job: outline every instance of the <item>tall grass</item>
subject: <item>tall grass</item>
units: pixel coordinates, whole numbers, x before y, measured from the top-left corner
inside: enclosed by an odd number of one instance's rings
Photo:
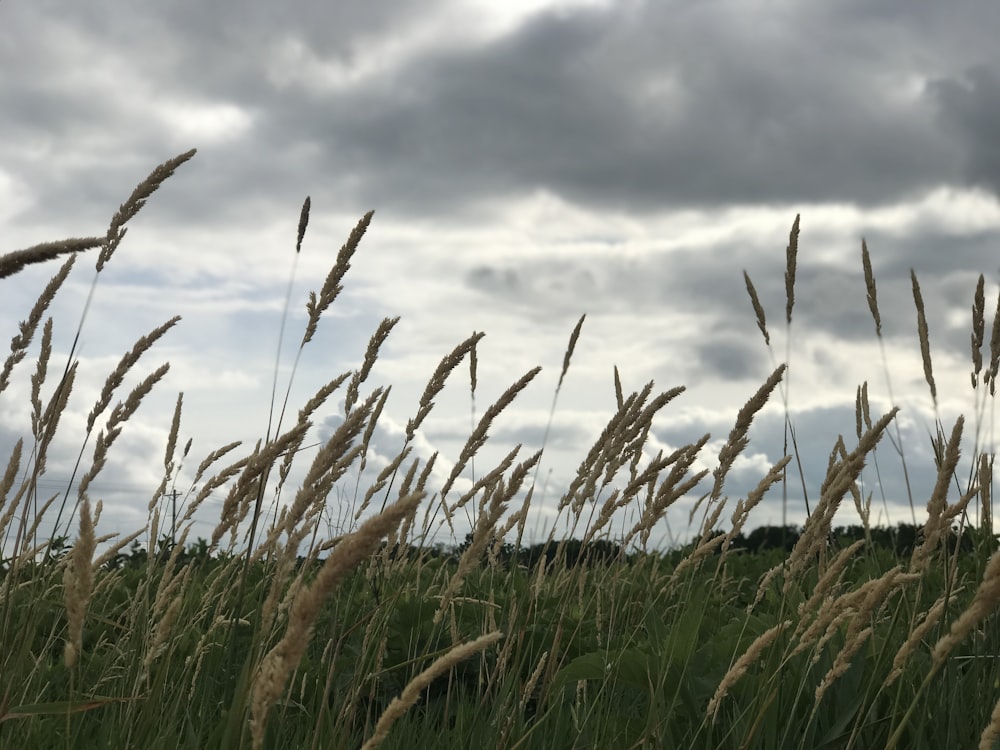
[[[927,505],[920,536],[904,554],[875,546],[860,474],[888,436],[906,471],[896,408],[873,414],[866,382],[856,389],[856,435],[833,437],[826,475],[796,542],[780,554],[748,555],[735,544],[770,488],[799,480],[805,486],[787,388],[791,347],[741,409],[711,471],[695,471],[710,435],[666,454],[648,450],[653,420],[683,389],[624,391],[615,367],[616,408],[558,503],[558,526],[576,538],[550,536],[534,556],[521,547],[544,446],[515,447],[495,466],[474,465],[493,423],[539,372],[513,373],[510,387],[480,414],[446,481],[434,487],[435,457],[414,458],[413,442],[448,379],[468,360],[474,413],[478,332],[443,356],[410,417],[399,452],[368,488],[356,483],[389,390],[366,382],[396,319],[380,323],[358,368],[335,376],[291,415],[291,380],[279,405],[276,366],[269,429],[252,447],[230,442],[202,457],[178,513],[170,491],[192,444],[178,446],[184,394],[178,395],[163,456],[163,478],[150,497],[145,525],[124,536],[102,534],[102,501],[91,492],[121,431],[170,368],[145,364],[176,318],[139,337],[95,394],[79,393],[75,345],[63,367],[52,363],[53,322],[45,313],[86,249],[98,250],[87,307],[134,217],[158,187],[195,154],[192,150],[157,167],[116,212],[105,236],[40,245],[0,257],[0,277],[12,276],[28,264],[66,257],[18,329],[0,375],[0,397],[9,396],[11,376],[35,356],[25,411],[32,427],[14,444],[0,480],[0,527],[4,547],[0,600],[0,741],[15,747],[539,747],[995,747],[1000,733],[1000,633],[995,612],[1000,596],[1000,564],[992,528],[992,454],[980,453],[979,426],[993,396],[1000,358],[1000,314],[995,318],[986,362],[984,283],[981,276],[972,307],[972,385],[977,395],[974,471],[962,481],[957,474],[965,422],[936,426],[934,487],[910,487],[910,503]],[[789,449],[744,498],[727,495],[728,473],[749,444],[751,424],[777,390],[783,399]],[[90,404],[74,477],[75,489],[47,497],[40,491],[50,451],[70,401]],[[336,298],[372,217],[369,212],[352,231],[319,291],[310,295],[296,363]],[[649,537],[671,507],[696,492],[705,478],[711,488],[694,501],[695,539],[680,551],[651,550]],[[295,472],[314,415],[343,388],[344,418],[338,430]],[[356,512],[349,528],[331,539],[323,530],[330,494],[354,486]],[[911,278],[927,385],[937,404],[928,324],[917,277]],[[866,296],[880,346],[883,336],[871,258],[864,244],[859,294]],[[467,514],[473,533],[453,555],[443,554],[430,540],[454,527],[455,514]],[[786,327],[791,327],[798,253],[798,216],[786,252]],[[193,518],[213,495],[223,501],[210,539],[192,540]],[[866,537],[838,538],[832,522],[850,496]],[[771,348],[764,306],[747,272],[744,276],[758,328]],[[563,384],[584,320],[570,334],[559,380]],[[296,252],[308,226],[308,198],[300,214]],[[616,534],[612,520],[628,512],[636,522]],[[970,529],[969,504],[976,501],[981,524]]]

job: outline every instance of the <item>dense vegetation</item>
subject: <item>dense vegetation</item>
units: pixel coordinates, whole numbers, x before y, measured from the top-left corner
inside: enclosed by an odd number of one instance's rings
[[[177,445],[184,397],[179,395],[163,458],[164,478],[149,504],[148,523],[125,538],[100,536],[102,504],[89,491],[119,433],[169,367],[154,369],[115,401],[126,380],[176,318],[138,339],[96,396],[73,391],[78,363],[72,350],[63,371],[49,372],[54,325],[44,314],[83,251],[98,249],[95,288],[131,220],[162,181],[194,155],[191,151],[158,167],[114,215],[106,235],[41,245],[0,257],[0,279],[30,263],[67,257],[19,328],[0,376],[0,399],[11,394],[11,375],[32,352],[36,359],[23,409],[32,427],[13,448],[0,481],[0,528],[4,539],[0,589],[0,742],[12,747],[267,748],[369,747],[626,748],[641,747],[744,748],[995,747],[1000,736],[1000,631],[994,609],[1000,600],[1000,564],[992,522],[992,454],[975,452],[972,478],[957,478],[964,423],[936,426],[936,485],[912,490],[927,515],[923,524],[881,529],[869,525],[871,497],[860,490],[861,471],[893,426],[897,410],[873,415],[865,383],[857,391],[857,435],[832,437],[827,476],[802,528],[754,528],[747,522],[769,488],[788,479],[795,453],[778,461],[746,497],[728,497],[726,475],[746,445],[751,422],[782,382],[787,365],[779,365],[741,410],[711,472],[693,470],[709,436],[664,456],[646,445],[653,418],[682,390],[623,392],[616,373],[618,407],[558,504],[575,537],[526,545],[523,534],[539,452],[523,459],[519,447],[489,471],[469,469],[493,421],[538,372],[521,375],[482,415],[443,487],[430,487],[434,460],[413,458],[411,443],[452,371],[468,362],[475,388],[476,333],[445,355],[414,410],[401,451],[370,488],[359,490],[354,526],[335,538],[323,538],[321,519],[332,490],[362,464],[387,393],[381,386],[364,393],[368,375],[396,319],[382,321],[359,368],[336,377],[303,405],[292,426],[277,424],[249,451],[231,443],[204,456],[169,534],[167,492],[191,446]],[[38,486],[70,397],[94,400],[80,444],[84,461],[70,491],[46,498]],[[987,352],[983,277],[972,303],[973,379],[980,421],[1000,368],[1000,325],[995,324]],[[672,504],[691,495],[704,479],[712,486],[695,504],[696,534],[682,550],[651,548],[650,533]],[[369,222],[368,213],[352,232],[320,290],[310,296],[304,348],[335,298]],[[313,416],[334,392],[344,395],[344,422],[299,474],[292,470]],[[225,499],[212,537],[189,542],[192,518],[212,493]],[[429,543],[461,510],[475,520],[471,534],[447,548]],[[913,285],[925,375],[937,403],[923,305],[915,275]],[[799,220],[787,247],[786,322],[792,321]],[[878,338],[882,335],[868,247],[862,247],[864,287]],[[748,274],[747,287],[760,331],[771,346],[763,308]],[[834,518],[848,497],[858,514],[855,526],[833,526]],[[611,519],[627,508],[636,521],[630,530],[611,534]],[[583,323],[581,318],[564,356],[560,388]],[[297,246],[307,231],[309,200],[301,210]],[[303,475],[294,491],[285,480]]]

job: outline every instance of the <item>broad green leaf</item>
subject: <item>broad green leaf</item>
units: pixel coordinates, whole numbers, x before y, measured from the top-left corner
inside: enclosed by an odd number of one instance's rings
[[[554,686],[559,689],[579,681],[598,680],[604,682],[608,681],[645,690],[649,688],[649,674],[652,660],[650,654],[640,649],[629,648],[620,650],[589,652],[574,659],[559,671],[554,681]]]

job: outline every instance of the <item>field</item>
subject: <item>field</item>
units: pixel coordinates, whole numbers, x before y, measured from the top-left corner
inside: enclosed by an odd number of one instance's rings
[[[31,262],[63,262],[15,334],[0,376],[0,398],[7,397],[14,370],[31,367],[30,431],[14,446],[0,478],[0,527],[4,539],[0,587],[0,746],[23,748],[328,748],[661,748],[995,748],[1000,740],[1000,626],[1000,563],[992,521],[992,454],[978,451],[962,460],[978,469],[962,479],[958,471],[965,421],[936,425],[934,486],[911,488],[922,526],[881,530],[870,525],[872,497],[858,483],[864,464],[899,453],[894,410],[872,414],[865,385],[856,390],[856,435],[831,436],[827,475],[803,527],[752,533],[754,510],[769,489],[795,480],[796,443],[745,498],[727,496],[726,475],[744,450],[755,414],[780,394],[787,365],[778,365],[741,409],[711,473],[693,470],[709,436],[666,455],[647,450],[650,425],[682,389],[616,392],[617,408],[559,503],[573,537],[528,545],[523,537],[542,445],[514,451],[495,467],[472,466],[496,416],[510,407],[538,370],[522,375],[480,416],[445,486],[430,486],[432,463],[411,457],[412,442],[450,376],[468,372],[475,387],[477,333],[443,356],[413,412],[400,453],[372,486],[359,488],[354,526],[339,536],[324,539],[322,513],[331,493],[361,465],[388,391],[365,383],[395,320],[380,324],[358,369],[339,375],[251,448],[231,443],[197,459],[178,441],[184,401],[179,395],[163,458],[164,479],[149,503],[147,524],[126,537],[101,536],[101,502],[89,492],[123,427],[169,369],[155,368],[127,394],[121,386],[176,319],[138,338],[97,394],[75,392],[76,362],[52,363],[52,322],[45,313],[75,264],[96,259],[95,286],[122,242],[126,225],[193,151],[158,166],[115,213],[106,236],[53,242],[0,256],[2,284]],[[38,487],[69,399],[91,401],[76,489],[46,497]],[[992,400],[1000,365],[1000,310],[988,337],[982,276],[970,315],[977,428]],[[695,508],[700,533],[681,550],[657,550],[648,545],[651,531],[670,506],[704,481],[712,486]],[[348,237],[321,288],[311,295],[300,348],[307,346],[338,293],[373,215],[367,214]],[[345,419],[333,437],[309,457],[302,482],[285,486],[314,416],[334,394],[345,399]],[[188,539],[191,519],[209,496],[225,498],[211,539]],[[201,461],[174,525],[167,492],[182,460]],[[936,404],[936,388],[919,281],[911,280],[925,377]],[[430,542],[459,513],[475,518],[474,531],[450,550]],[[876,284],[866,246],[861,264],[875,338],[882,336]],[[798,218],[787,247],[786,323],[794,304]],[[767,347],[771,344],[764,309],[747,274],[748,303]],[[627,507],[638,520],[630,530],[612,533],[611,517]],[[568,338],[559,385],[569,370],[583,318]],[[842,503],[858,514],[851,528],[833,527]],[[308,198],[299,221],[300,246],[310,218]],[[451,484],[461,476],[474,480],[461,494]]]

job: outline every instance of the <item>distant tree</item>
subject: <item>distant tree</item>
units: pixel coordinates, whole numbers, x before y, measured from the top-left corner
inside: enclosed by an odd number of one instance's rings
[[[499,548],[499,552],[497,558],[498,563],[507,568],[516,558],[514,546],[507,542],[502,542]],[[458,555],[462,555],[471,545],[475,535],[470,531],[465,537],[462,543],[457,546],[455,551]],[[480,562],[485,561],[493,548],[494,548],[499,540],[495,535],[491,535],[490,539],[484,547]]]
[[[148,560],[148,552],[137,540],[132,542],[129,548],[129,553],[126,559],[126,566],[134,568],[142,567],[146,565]]]
[[[800,529],[792,524],[787,526],[767,526],[756,528],[747,535],[746,540],[747,549],[753,553],[773,549],[783,549],[789,553],[800,538]]]

